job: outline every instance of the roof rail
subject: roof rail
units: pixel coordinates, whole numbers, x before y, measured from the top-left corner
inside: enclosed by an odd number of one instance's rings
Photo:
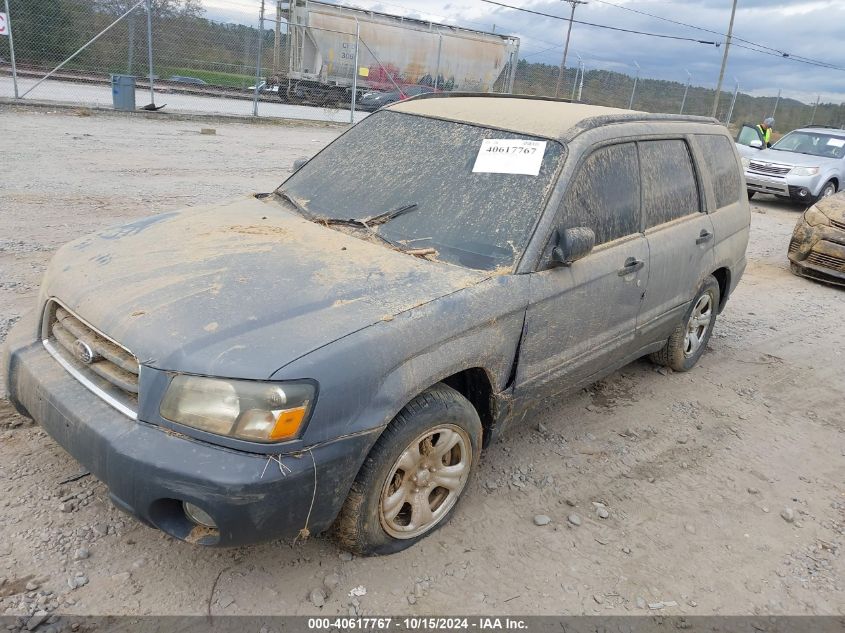
[[[832,129],[841,130],[844,128],[840,127],[831,125],[811,124],[803,127],[805,128],[803,129],[819,128],[817,129]]]
[[[716,118],[703,116],[660,113],[652,113],[636,111],[624,111],[620,113],[600,114],[590,116],[577,123],[564,134],[559,140],[570,141],[580,134],[594,128],[617,123],[660,121],[678,121],[722,125]],[[409,101],[439,98],[463,97],[511,99],[536,100],[571,104],[574,103],[581,104],[581,102],[574,102],[570,99],[564,99],[534,95],[498,93],[464,92],[442,92],[438,93],[424,93],[410,97],[400,103],[405,103]],[[582,104],[588,106],[593,104]]]
[[[468,97],[513,99],[536,100],[565,103],[574,103],[571,99],[563,98],[557,98],[538,95],[513,94],[509,93],[490,93],[465,91],[455,91],[451,92],[437,92],[423,93],[409,97],[403,101],[433,98]]]

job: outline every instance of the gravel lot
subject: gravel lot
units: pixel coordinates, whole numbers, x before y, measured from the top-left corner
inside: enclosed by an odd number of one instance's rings
[[[694,372],[673,375],[642,360],[540,414],[489,449],[451,524],[409,551],[385,558],[353,559],[322,538],[294,545],[286,541],[233,550],[202,549],[172,540],[113,509],[104,486],[89,476],[62,484],[81,468],[36,426],[0,403],[0,613],[28,615],[38,611],[78,614],[612,614],[658,612],[668,614],[845,614],[843,549],[845,530],[845,436],[843,430],[845,292],[790,275],[786,258],[787,241],[800,210],[782,203],[767,200],[754,206],[748,271],[717,326],[708,351]],[[312,154],[338,133],[338,128],[163,120],[0,106],[0,335],[35,302],[40,275],[55,247],[98,228],[145,215],[271,189],[285,176],[293,159]],[[535,525],[536,514],[550,517],[547,525]],[[200,127],[215,127],[216,135],[200,135]],[[349,595],[362,586],[366,595]]]

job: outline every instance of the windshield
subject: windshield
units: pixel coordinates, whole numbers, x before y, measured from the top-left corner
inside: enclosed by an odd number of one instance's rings
[[[794,131],[785,136],[772,146],[774,150],[789,151],[827,158],[842,158],[845,154],[845,136],[835,136],[830,134],[804,131]]]
[[[277,192],[292,199],[304,214],[314,220],[364,220],[372,231],[409,250],[434,252],[435,259],[475,269],[490,270],[512,266],[525,247],[552,186],[554,176],[564,150],[559,143],[525,135],[383,110],[371,115],[332,143],[284,182]],[[377,227],[368,224],[378,216]]]

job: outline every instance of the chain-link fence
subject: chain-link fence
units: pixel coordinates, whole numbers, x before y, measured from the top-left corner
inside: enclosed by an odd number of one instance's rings
[[[633,60],[623,63],[584,59],[572,51],[566,66],[531,61],[519,55],[519,41],[512,37],[332,5],[318,1],[238,0],[255,9],[255,24],[222,23],[206,18],[200,0],[0,0],[8,3],[7,36],[0,35],[0,97],[54,101],[110,108],[114,102],[112,75],[134,76],[136,106],[190,112],[278,117],[350,122],[392,101],[423,92],[461,91],[514,93],[558,97],[584,103],[657,112],[711,115],[716,91],[697,84],[689,73],[659,78]],[[756,122],[774,114],[779,132],[810,124],[845,126],[845,105],[821,102],[785,89],[777,96],[751,96],[734,81],[728,80],[718,102],[716,117],[729,124]]]

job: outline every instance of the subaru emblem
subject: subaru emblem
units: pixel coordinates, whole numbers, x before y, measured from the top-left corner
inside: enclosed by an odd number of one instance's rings
[[[80,339],[76,339],[73,344],[74,352],[77,359],[84,364],[89,364],[95,359],[95,353],[91,347],[84,341]]]

